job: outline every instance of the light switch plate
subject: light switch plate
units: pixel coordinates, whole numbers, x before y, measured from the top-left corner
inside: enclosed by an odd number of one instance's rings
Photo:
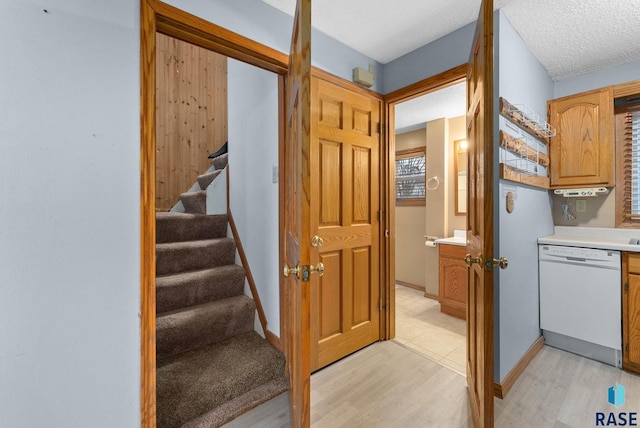
[[[577,199],[575,205],[577,214],[578,213],[586,213],[587,211],[587,200],[585,199]]]

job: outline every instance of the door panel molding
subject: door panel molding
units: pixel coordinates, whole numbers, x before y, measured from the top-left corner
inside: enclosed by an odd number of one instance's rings
[[[479,428],[490,428],[494,426],[493,378],[494,366],[494,316],[493,273],[492,264],[494,248],[494,147],[493,143],[494,113],[493,0],[482,0],[473,43],[471,47],[467,80],[467,108],[468,170],[467,255],[468,276],[467,333],[467,380],[469,399],[474,425]]]
[[[327,80],[313,75],[312,82],[311,170],[313,193],[311,197],[311,234],[322,238],[323,243],[312,251],[312,261],[325,260],[325,277],[312,279],[312,371],[321,368],[380,339],[380,313],[379,296],[381,292],[379,269],[381,260],[378,248],[383,237],[380,232],[380,183],[379,154],[381,142],[378,125],[382,111],[382,100],[362,91],[353,91],[346,85],[335,84],[335,79]]]
[[[294,17],[285,92],[286,117],[283,172],[284,190],[283,198],[288,202],[284,208],[284,247],[281,252],[285,265],[298,267],[302,274],[290,275],[285,280],[281,302],[285,316],[283,333],[289,386],[290,421],[292,426],[305,428],[310,426],[311,350],[310,310],[312,281],[319,275],[310,275],[311,257],[311,213],[310,209],[312,192],[311,145],[311,0],[297,0]]]

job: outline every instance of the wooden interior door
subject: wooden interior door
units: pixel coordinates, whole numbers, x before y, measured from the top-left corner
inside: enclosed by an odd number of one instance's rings
[[[309,162],[310,142],[311,12],[311,0],[297,0],[288,70],[286,80],[286,143],[284,149],[284,208],[284,245],[285,279],[283,291],[284,310],[283,334],[289,383],[290,410],[291,426],[297,428],[310,427],[310,284],[304,276],[303,266],[309,267],[310,261],[310,167]]]
[[[378,340],[380,336],[379,221],[380,206],[379,161],[380,144],[379,123],[381,111],[381,100],[313,76],[312,82],[311,163],[311,230],[315,238],[311,255],[313,263],[322,262],[325,275],[312,277],[311,334],[312,371],[319,369]]]
[[[492,263],[493,259],[493,60],[493,0],[483,0],[481,6],[469,62],[469,69],[467,77],[467,137],[469,142],[468,157],[469,162],[468,185],[467,245],[468,285],[467,324],[467,382],[474,423],[477,428],[493,427],[494,418],[493,393],[493,366],[494,362],[493,343],[494,316]]]

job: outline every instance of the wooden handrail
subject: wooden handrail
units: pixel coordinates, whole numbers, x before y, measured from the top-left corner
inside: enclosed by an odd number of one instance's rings
[[[252,274],[238,231],[229,206],[228,205],[227,210],[228,219],[232,234],[235,241],[238,253],[243,267],[245,271],[247,280],[253,299],[255,302],[261,326],[266,337],[267,335],[267,320],[259,296],[253,275]]]

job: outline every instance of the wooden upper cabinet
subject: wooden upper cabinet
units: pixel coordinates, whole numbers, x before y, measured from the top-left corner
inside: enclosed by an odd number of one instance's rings
[[[600,89],[548,101],[549,122],[556,130],[556,136],[551,138],[549,146],[550,162],[549,174],[552,188],[593,186],[602,187],[614,187],[614,131],[613,92],[612,87]]]

